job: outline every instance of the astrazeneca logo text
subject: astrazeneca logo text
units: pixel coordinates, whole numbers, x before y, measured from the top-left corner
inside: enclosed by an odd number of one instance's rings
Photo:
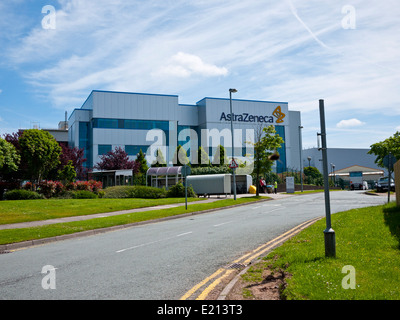
[[[252,115],[248,113],[237,114],[233,114],[222,112],[221,116],[220,117],[220,121],[224,120],[225,121],[231,121],[242,122],[249,122],[270,123],[274,123],[274,117],[276,117],[276,122],[279,123],[284,123],[283,119],[284,119],[286,115],[281,111],[281,107],[279,106],[273,111],[272,116],[265,115],[267,116],[257,115]]]

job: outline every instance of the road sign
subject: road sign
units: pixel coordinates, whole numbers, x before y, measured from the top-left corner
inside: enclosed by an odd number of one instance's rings
[[[229,166],[231,169],[236,168],[238,168],[238,166],[237,162],[233,159],[232,160],[229,165]]]

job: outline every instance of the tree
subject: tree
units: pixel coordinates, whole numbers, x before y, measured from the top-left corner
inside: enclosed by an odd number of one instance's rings
[[[285,141],[276,133],[275,126],[271,125],[267,127],[261,127],[256,128],[255,133],[255,142],[253,143],[254,147],[254,174],[256,178],[256,195],[259,196],[259,182],[261,173],[269,173],[272,168],[273,162],[277,157],[277,152],[271,150],[277,150]]]
[[[207,153],[202,146],[199,146],[198,150],[196,151],[197,161],[197,167],[208,167],[210,166],[210,162],[209,157]]]
[[[137,180],[138,184],[142,185],[146,185],[146,175],[149,168],[148,169],[147,161],[145,158],[145,154],[143,153],[141,149],[140,150],[135,161],[135,164],[137,168]]]
[[[100,157],[101,161],[96,164],[94,168],[101,170],[113,170],[132,169],[137,172],[138,170],[137,164],[133,160],[129,160],[128,154],[120,147],[116,147],[114,151],[110,151]]]
[[[26,163],[27,167],[27,172],[29,179],[39,182],[43,179],[45,179],[48,172],[54,168],[60,163],[59,159],[61,152],[61,147],[55,139],[49,132],[37,129],[28,129],[30,130],[25,130],[19,140],[21,151],[22,161]]]
[[[158,148],[156,152],[156,158],[151,165],[151,167],[166,167],[166,161],[162,152],[160,148]],[[146,164],[147,166],[147,161]]]
[[[1,138],[0,139],[0,173],[2,176],[5,172],[6,173],[14,172],[18,170],[18,166],[20,162],[20,156],[17,151],[13,144],[12,144]]]
[[[309,166],[310,167],[305,167],[303,170],[304,174],[307,178],[307,180],[308,184],[312,184],[321,185],[321,181],[323,181],[323,176],[317,168]]]
[[[17,130],[19,131],[14,133],[8,134],[4,134],[4,140],[5,140],[13,145],[17,153],[20,157],[20,163],[19,161],[18,171],[6,172],[3,171],[3,179],[9,181],[16,181],[24,179],[29,175],[27,173],[28,169],[27,164],[24,162],[21,156],[21,147],[19,142],[19,138],[23,135],[23,130]]]
[[[187,156],[186,150],[180,145],[178,145],[173,157],[173,166],[180,166],[189,165],[189,159]]]
[[[368,154],[373,154],[377,156],[375,162],[378,166],[383,167],[384,167],[384,165],[383,161],[384,157],[390,153],[398,160],[400,160],[400,132],[396,132],[394,135],[388,138],[383,141],[373,144],[369,147],[371,148]]]
[[[59,170],[63,170],[64,166],[66,166],[71,160],[73,166],[76,173],[76,177],[79,179],[84,179],[85,175],[86,177],[87,170],[84,166],[84,164],[87,160],[84,156],[84,149],[80,149],[76,147],[72,148],[69,147],[63,144],[61,144],[62,152],[60,156],[60,165]]]
[[[311,178],[316,179],[323,177],[319,170],[317,168],[309,166],[310,167],[305,167],[303,170],[305,175]]]
[[[227,165],[229,162],[226,153],[225,149],[222,145],[218,145],[218,146],[214,155],[212,163],[213,165],[222,166]]]
[[[73,164],[72,160],[69,160],[67,164],[64,166],[62,170],[58,170],[58,176],[61,181],[63,181],[64,184],[69,183],[74,181],[77,175],[77,174],[73,165]]]

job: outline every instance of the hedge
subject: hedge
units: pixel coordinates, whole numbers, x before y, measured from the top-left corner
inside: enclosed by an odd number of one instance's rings
[[[42,199],[45,197],[44,196],[36,192],[27,190],[19,189],[16,189],[8,191],[4,194],[4,199],[7,200],[27,200]]]

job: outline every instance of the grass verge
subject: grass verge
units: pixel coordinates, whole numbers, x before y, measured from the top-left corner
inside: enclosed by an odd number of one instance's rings
[[[185,206],[159,210],[154,210],[143,212],[124,214],[102,218],[96,218],[84,221],[78,221],[66,223],[62,223],[30,228],[0,230],[0,244],[7,244],[37,239],[40,239],[90,230],[134,223],[156,219],[200,211],[219,208],[251,202],[258,201],[262,199],[266,199],[269,197],[249,197],[237,198],[236,201],[232,199],[220,200],[209,203],[191,203],[186,211]]]
[[[141,199],[136,198],[118,199],[102,198],[100,199],[56,199],[24,200],[0,201],[0,224],[8,224],[43,220],[66,217],[118,211],[161,205],[180,203],[184,203],[186,199],[182,198]],[[197,198],[188,198],[188,202],[197,201],[203,199]]]
[[[282,292],[282,298],[292,300],[395,300],[400,299],[400,208],[391,203],[387,205],[350,210],[332,215],[332,225],[336,235],[336,258],[325,258],[323,229],[325,229],[325,219],[320,220],[276,249],[250,270],[251,274],[243,277],[246,282],[263,282],[262,272],[267,269],[277,272],[284,272],[290,275],[286,280],[286,284]],[[355,288],[346,288],[354,279]],[[350,272],[347,266],[353,267],[354,273]],[[248,297],[248,292],[244,290],[243,294]]]

